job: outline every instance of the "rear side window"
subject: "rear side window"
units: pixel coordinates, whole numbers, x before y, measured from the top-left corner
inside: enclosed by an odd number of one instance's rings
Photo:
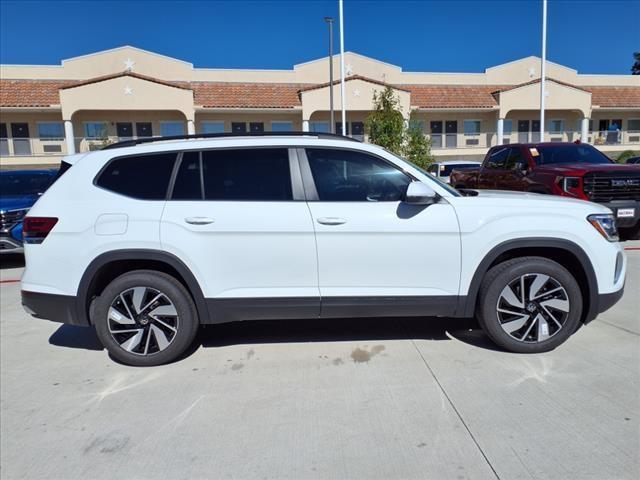
[[[172,171],[177,154],[172,153],[124,157],[115,159],[108,164],[96,181],[96,185],[113,192],[138,199],[149,200],[160,200],[165,199]]]
[[[225,149],[206,151],[202,151],[202,159],[204,195],[205,200],[283,201],[293,199],[288,154],[288,149],[272,148],[274,149]]]

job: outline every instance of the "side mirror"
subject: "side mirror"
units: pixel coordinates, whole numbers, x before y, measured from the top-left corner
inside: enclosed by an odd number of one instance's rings
[[[429,186],[423,182],[415,181],[409,184],[407,190],[405,198],[405,203],[412,205],[429,205],[435,203],[438,197],[437,193]]]

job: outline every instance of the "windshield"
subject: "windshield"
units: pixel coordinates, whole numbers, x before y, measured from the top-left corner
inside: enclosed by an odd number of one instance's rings
[[[579,144],[545,145],[529,148],[531,154],[537,165],[577,163],[602,164],[613,163],[610,159],[602,153],[590,145]]]
[[[0,196],[4,197],[11,196],[20,196],[35,195],[43,193],[49,186],[54,178],[50,173],[3,173],[0,177]]]

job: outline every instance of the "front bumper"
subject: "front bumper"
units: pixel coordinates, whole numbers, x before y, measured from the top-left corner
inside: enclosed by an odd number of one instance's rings
[[[77,313],[77,298],[74,296],[61,295],[21,290],[21,302],[25,311],[36,318],[50,320],[56,322],[85,326],[89,324],[87,318],[82,318]]]
[[[604,294],[598,294],[598,314],[602,313],[606,311],[612,307],[622,298],[624,291],[624,284],[621,289],[615,292]]]
[[[626,228],[633,227],[640,222],[640,201],[632,200],[615,200],[615,201],[600,203],[602,205],[612,210],[615,218],[618,228]],[[633,209],[635,215],[627,217],[618,217],[619,210],[624,210]]]

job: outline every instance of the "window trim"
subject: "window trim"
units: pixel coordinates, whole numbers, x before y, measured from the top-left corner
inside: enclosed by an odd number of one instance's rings
[[[308,202],[339,203],[335,201],[320,200],[315,183],[306,151],[308,149],[320,149],[333,150],[350,151],[368,155],[380,160],[396,170],[407,176],[411,182],[420,180],[412,174],[385,158],[372,152],[366,151],[360,149],[344,147],[322,146],[313,146],[307,145],[297,148],[305,194]],[[343,203],[357,203],[361,204],[378,203],[394,203],[398,201],[369,202],[363,201],[346,201]]]

